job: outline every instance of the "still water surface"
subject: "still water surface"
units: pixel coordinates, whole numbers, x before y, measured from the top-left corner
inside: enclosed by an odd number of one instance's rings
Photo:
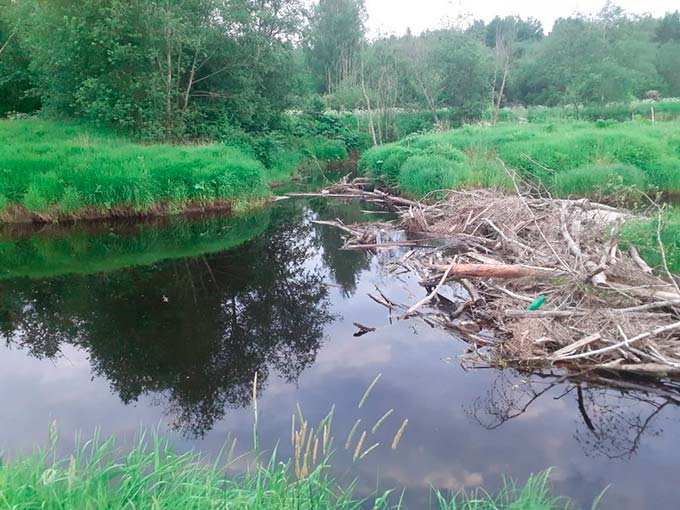
[[[680,495],[680,409],[662,398],[582,387],[493,370],[463,371],[457,359],[466,346],[449,335],[416,322],[388,322],[388,312],[367,296],[377,286],[400,302],[415,302],[425,293],[414,280],[392,278],[382,269],[381,256],[342,251],[339,231],[312,223],[312,219],[362,220],[362,206],[322,202],[285,201],[270,209],[242,219],[206,218],[165,220],[135,225],[100,225],[77,229],[49,228],[39,232],[8,228],[0,234],[0,448],[10,456],[46,442],[49,422],[56,421],[66,450],[78,430],[88,435],[97,429],[131,439],[141,425],[169,432],[178,449],[196,449],[214,456],[231,433],[238,437],[241,451],[252,441],[251,384],[256,371],[262,387],[258,400],[261,445],[272,446],[279,440],[282,455],[289,455],[291,416],[298,402],[313,424],[335,405],[336,469],[341,479],[359,479],[359,492],[366,494],[378,486],[404,488],[414,507],[426,506],[430,487],[455,490],[478,487],[499,488],[504,475],[520,479],[551,466],[557,492],[570,496],[585,508],[609,484],[603,508],[676,508]],[[368,430],[390,408],[395,412],[366,443],[382,445],[356,465],[342,446],[356,419]],[[388,448],[397,429],[406,417],[410,423],[397,452]],[[377,332],[354,339],[354,322],[381,327]],[[356,404],[377,373],[382,375],[362,409]]]

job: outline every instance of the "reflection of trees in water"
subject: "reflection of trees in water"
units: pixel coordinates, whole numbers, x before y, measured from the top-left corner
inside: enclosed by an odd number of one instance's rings
[[[342,251],[341,248],[344,244],[342,232],[336,228],[326,227],[318,227],[316,231],[316,238],[323,249],[322,256],[324,261],[331,272],[333,278],[342,289],[346,296],[351,296],[356,290],[360,272],[369,268],[370,259],[367,253],[362,251]],[[365,221],[360,208],[367,205],[356,201],[346,205],[335,201],[317,200],[312,203],[313,210],[322,217],[331,219],[342,218],[345,223],[350,224]]]
[[[324,327],[332,318],[320,268],[311,267],[307,261],[313,253],[312,227],[288,211],[281,211],[268,233],[240,248],[218,255],[164,263],[153,266],[94,276],[65,277],[39,281],[15,280],[0,284],[0,332],[8,342],[26,349],[34,356],[50,358],[58,355],[64,342],[76,345],[88,352],[94,372],[106,378],[124,402],[129,403],[146,394],[162,394],[178,427],[197,435],[205,433],[223,416],[226,408],[249,405],[254,373],[263,383],[272,370],[288,381],[295,381],[303,370],[314,361],[322,339]]]
[[[636,454],[644,437],[660,435],[662,431],[657,421],[667,406],[680,404],[680,387],[670,383],[659,385],[647,381],[643,384],[606,379],[599,376],[575,378],[569,378],[546,374],[521,374],[511,371],[503,371],[494,381],[483,397],[479,397],[466,409],[466,413],[475,421],[487,429],[496,429],[511,420],[524,414],[537,402],[543,399],[573,399],[573,406],[578,417],[574,437],[582,447],[586,455],[601,455],[611,459],[630,458]],[[620,387],[606,387],[606,381]]]

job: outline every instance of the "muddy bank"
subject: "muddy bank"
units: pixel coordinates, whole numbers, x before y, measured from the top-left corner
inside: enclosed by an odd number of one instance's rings
[[[69,224],[80,222],[102,222],[120,220],[146,220],[178,215],[191,216],[218,214],[229,214],[258,208],[270,203],[275,198],[270,197],[251,200],[247,202],[237,202],[222,200],[206,203],[193,202],[182,205],[160,203],[143,210],[127,205],[104,208],[90,206],[68,213],[56,210],[37,213],[17,204],[9,204],[0,214],[0,223],[8,225],[43,225],[56,223]]]

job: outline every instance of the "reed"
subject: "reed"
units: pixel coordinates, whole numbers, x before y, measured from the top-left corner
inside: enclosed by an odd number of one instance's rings
[[[378,382],[382,376],[382,372],[378,374],[367,388],[363,395],[358,404],[358,408],[361,409],[365,403],[373,389]]]
[[[342,484],[332,476],[332,429],[335,407],[315,426],[310,425],[298,404],[291,421],[292,458],[284,462],[277,459],[276,449],[267,460],[259,449],[257,426],[260,420],[257,401],[258,382],[257,374],[253,380],[254,450],[235,456],[236,439],[228,436],[224,446],[212,462],[196,452],[178,453],[172,448],[170,439],[155,431],[141,430],[132,445],[121,446],[115,437],[103,438],[97,433],[86,441],[79,437],[72,453],[59,458],[58,436],[55,424],[50,427],[49,445],[28,455],[0,463],[0,500],[6,508],[54,510],[68,508],[96,509],[105,508],[165,509],[169,510],[233,508],[248,510],[355,510],[366,507],[376,510],[405,509],[403,490],[399,498],[393,498],[391,490],[362,499],[352,495],[357,482]],[[565,500],[550,496],[548,472],[530,478],[524,487],[508,481],[497,498],[478,491],[471,494],[459,493],[446,495],[433,489],[434,510],[539,508],[543,510],[561,509]],[[364,429],[353,451],[353,462],[360,462],[382,445],[379,441],[364,449],[369,433]],[[392,450],[397,449],[408,423],[405,419],[392,441]],[[371,434],[394,412],[391,408],[374,425]],[[354,423],[345,446],[349,448],[354,434],[360,423],[360,419]],[[377,376],[363,396],[380,380]]]

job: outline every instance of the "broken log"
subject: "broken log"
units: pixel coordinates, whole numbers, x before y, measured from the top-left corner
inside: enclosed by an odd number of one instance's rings
[[[475,278],[488,279],[492,278],[503,279],[537,278],[542,279],[552,278],[558,276],[563,273],[555,269],[531,266],[511,264],[454,264],[446,279]],[[421,282],[422,285],[436,285],[440,276],[427,279]],[[442,271],[446,271],[445,267]]]

